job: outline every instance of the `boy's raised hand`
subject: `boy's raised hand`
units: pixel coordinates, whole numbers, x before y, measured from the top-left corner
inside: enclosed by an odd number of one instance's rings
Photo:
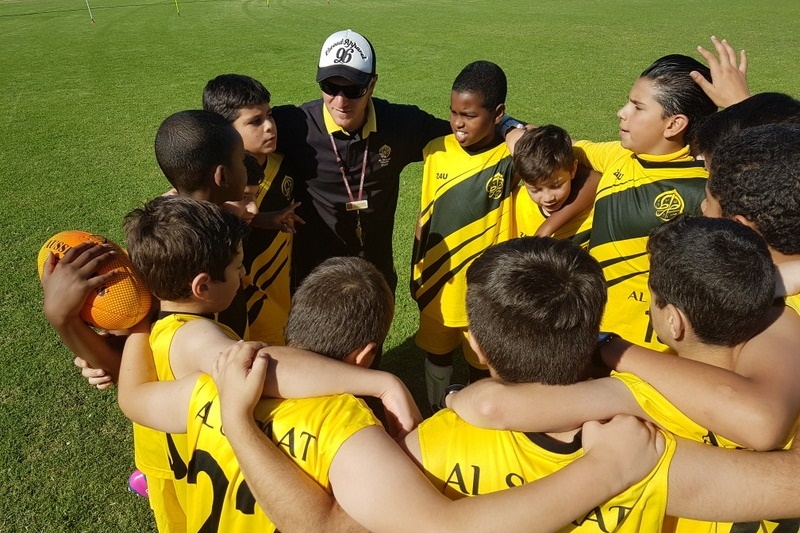
[[[629,415],[618,415],[607,422],[590,421],[583,425],[582,436],[582,446],[588,458],[594,458],[600,467],[608,470],[609,479],[618,479],[622,485],[618,488],[621,492],[639,481],[652,471],[666,449],[664,437],[654,425]]]
[[[258,213],[252,220],[252,225],[259,228],[277,230],[287,233],[296,233],[295,223],[305,224],[305,221],[294,212],[296,208],[300,206],[301,202],[294,202],[282,210],[278,211]]]
[[[711,70],[712,81],[707,80],[697,70],[690,73],[692,78],[718,107],[725,108],[747,99],[750,95],[746,77],[748,63],[745,51],[741,50],[738,56],[733,47],[724,39],[720,40],[712,35],[711,40],[716,50],[718,57],[712,52],[700,46],[696,48],[703,57]]]
[[[49,322],[55,326],[62,324],[71,319],[77,317],[87,297],[91,291],[109,282],[118,272],[114,270],[99,276],[96,272],[100,265],[116,253],[109,245],[87,242],[74,247],[67,251],[60,260],[51,252],[45,260],[41,282],[44,294],[44,313]]]

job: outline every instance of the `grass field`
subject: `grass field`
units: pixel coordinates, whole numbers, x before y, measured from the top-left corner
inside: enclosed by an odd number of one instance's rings
[[[655,58],[672,52],[697,55],[693,48],[715,33],[748,50],[751,59],[750,82],[754,92],[769,90],[799,94],[800,3],[776,0],[748,1],[573,0],[446,1],[310,0],[182,0],[180,17],[170,0],[92,0],[95,25],[81,0],[0,0],[0,167],[3,173],[0,195],[0,363],[0,531],[153,531],[146,501],[128,493],[125,486],[134,461],[129,426],[116,407],[115,393],[91,390],[72,367],[72,358],[43,319],[34,259],[45,238],[62,229],[87,229],[121,241],[121,218],[126,212],[168,188],[153,158],[152,142],[159,123],[177,109],[199,108],[201,91],[207,79],[224,72],[247,73],[263,81],[273,93],[273,104],[298,104],[320,96],[314,78],[319,47],[328,33],[350,27],[368,36],[377,50],[379,79],[375,95],[392,101],[414,103],[435,114],[447,116],[450,83],[465,63],[477,59],[495,60],[509,76],[508,112],[531,121],[559,123],[577,138],[615,139],[615,114],[637,74]],[[397,269],[400,274],[397,315],[384,357],[385,366],[401,375],[422,400],[421,355],[411,348],[417,313],[405,292],[421,165],[411,166],[404,173],[396,230]]]

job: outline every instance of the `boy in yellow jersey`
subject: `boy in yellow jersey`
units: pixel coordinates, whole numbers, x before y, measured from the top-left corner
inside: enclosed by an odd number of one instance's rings
[[[271,95],[263,84],[251,77],[237,74],[224,74],[211,79],[203,90],[203,108],[221,115],[232,124],[242,137],[245,150],[256,158],[262,169],[262,179],[254,197],[257,213],[249,219],[252,229],[245,243],[245,273],[242,292],[234,302],[235,312],[238,316],[236,326],[231,325],[242,337],[274,344],[284,344],[283,333],[290,304],[289,276],[291,265],[292,236],[295,222],[304,222],[294,215],[294,209],[300,204],[294,203],[294,179],[285,172],[282,154],[276,153],[278,134],[270,105]]]
[[[467,274],[468,289],[467,298],[472,346],[494,377],[505,382],[540,382],[559,385],[577,382],[583,377],[595,346],[606,295],[601,267],[587,253],[569,241],[546,238],[521,238],[491,247],[472,263]],[[465,422],[448,408],[424,422],[404,439],[409,451],[420,463],[438,489],[452,498],[489,493],[532,482],[556,472],[582,455],[579,430],[546,435],[480,429]],[[666,512],[668,469],[675,447],[675,440],[668,436],[666,451],[657,465],[643,480],[621,494],[577,517],[568,530],[593,531],[654,531]]]
[[[501,498],[480,498],[469,503],[447,501],[429,483],[378,424],[362,402],[346,394],[318,398],[256,401],[261,395],[268,366],[283,395],[293,395],[302,390],[316,394],[322,391],[306,371],[285,372],[289,359],[272,366],[273,347],[254,360],[246,345],[238,345],[231,354],[222,356],[215,369],[216,376],[242,372],[247,381],[226,387],[226,401],[220,400],[209,376],[192,376],[173,382],[151,382],[155,373],[148,358],[125,359],[121,389],[131,380],[141,387],[137,407],[139,420],[167,431],[188,431],[188,496],[189,529],[215,531],[272,531],[277,525],[281,530],[332,531],[346,518],[330,501],[327,508],[298,496],[298,488],[310,484],[319,490],[320,486],[297,470],[295,463],[329,491],[334,491],[344,510],[372,531],[462,531],[473,528],[513,531],[551,531],[648,472],[660,455],[661,445],[653,441],[656,435],[633,419],[617,420],[607,426],[590,428],[588,439],[598,445],[589,452],[589,461],[581,461],[541,483],[504,494]],[[356,365],[368,366],[377,346],[382,343],[391,322],[394,300],[386,282],[376,268],[360,258],[331,258],[314,270],[295,292],[286,332],[289,345],[313,350]],[[552,510],[556,493],[572,497],[571,503]],[[598,429],[608,438],[621,438],[625,443],[595,443]],[[580,485],[581,474],[595,480],[588,486]],[[226,440],[230,435],[238,440],[232,449]],[[638,466],[622,467],[633,456]],[[349,530],[363,531],[351,521]],[[248,448],[254,443],[258,454]],[[341,380],[341,387],[353,380]]]
[[[418,303],[420,314],[416,344],[426,352],[425,377],[429,403],[436,411],[444,390],[450,384],[454,350],[461,345],[470,368],[470,380],[486,377],[485,367],[480,364],[466,341],[465,273],[470,263],[486,248],[510,237],[510,199],[513,177],[511,154],[497,128],[504,114],[507,89],[506,76],[500,67],[488,61],[477,61],[466,66],[454,80],[450,100],[450,122],[452,134],[434,139],[425,148],[420,211],[412,254],[411,297]]]
[[[226,308],[238,291],[242,266],[242,238],[246,225],[240,219],[212,204],[175,196],[157,198],[126,216],[126,238],[132,263],[160,303],[159,320],[153,324],[149,337],[150,350],[142,350],[132,356],[152,360],[158,380],[169,381],[203,371],[210,371],[216,354],[240,340],[234,332],[214,319],[214,314]],[[185,495],[189,458],[186,454],[186,436],[166,434],[135,425],[136,466],[147,476],[150,498],[160,531],[185,530],[183,511],[187,510]],[[124,413],[136,412],[141,398],[140,390],[125,384],[120,379],[119,404]],[[300,363],[306,357],[323,372],[326,359],[293,350],[290,355]],[[335,367],[326,374],[334,380]],[[400,386],[402,396],[408,393]]]
[[[602,274],[598,265],[569,242],[527,237],[491,248],[473,264],[468,275],[468,301],[472,337],[476,350],[486,359],[496,381],[484,380],[448,397],[449,403],[467,415],[465,420],[449,409],[437,413],[406,438],[409,449],[443,492],[452,496],[483,494],[529,482],[558,469],[579,455],[580,441],[570,420],[578,412],[590,411],[598,420],[612,416],[599,407],[611,403],[615,393],[629,400],[629,412],[658,419],[638,407],[623,383],[611,380],[614,387],[591,399],[566,398],[565,390],[574,390],[610,380],[592,381],[573,385],[583,378],[594,348],[604,297]],[[683,491],[693,493],[692,499],[705,490],[707,481],[688,483],[682,476],[688,466],[679,442],[671,467],[669,456],[641,483],[572,523],[572,529],[591,531],[660,531],[664,513],[686,513],[705,518],[708,512],[722,511],[716,516],[733,516],[733,508],[709,507],[700,511],[687,509]],[[480,390],[503,394],[515,400],[504,404],[505,413],[498,408],[490,423],[481,417],[466,400]],[[757,290],[761,307],[769,306],[774,275],[765,247],[761,243],[760,272],[770,273]],[[482,427],[497,427],[510,419],[531,431],[554,430],[558,433],[541,434],[475,427],[469,421],[478,420]],[[542,391],[536,402],[518,391]],[[707,472],[702,477],[712,480],[717,473]],[[749,232],[757,248],[759,237]],[[702,461],[690,468],[702,470]],[[667,469],[669,473],[669,499],[667,495]]]
[[[551,216],[574,202],[587,179],[587,175],[575,176],[578,172],[578,163],[573,151],[572,142],[566,131],[556,125],[545,125],[525,132],[515,144],[513,158],[514,169],[524,186],[515,189],[512,194],[513,212],[512,236],[516,237],[533,236],[552,236],[558,238],[570,238],[579,245],[587,244],[591,228],[591,206],[559,226]]]
[[[620,126],[620,141],[597,143],[585,141],[575,142],[581,162],[602,173],[595,200],[589,252],[602,264],[607,283],[609,301],[603,321],[603,330],[616,332],[634,343],[665,352],[668,348],[654,336],[648,313],[647,281],[648,263],[645,247],[650,230],[682,213],[699,214],[707,174],[702,163],[691,156],[686,142],[698,120],[715,112],[717,107],[690,76],[690,72],[698,72],[710,79],[709,69],[694,59],[681,55],[671,55],[660,58],[644,70],[631,89],[627,102],[617,113]]]
[[[160,126],[155,141],[155,154],[162,171],[179,195],[212,202],[221,205],[228,201],[237,201],[242,198],[246,177],[242,139],[235,129],[217,114],[199,110],[188,110],[175,113],[164,120]],[[52,254],[45,265],[42,280],[44,292],[44,314],[69,350],[76,355],[75,363],[93,386],[108,388],[117,377],[124,339],[123,335],[100,335],[79,318],[79,311],[90,291],[113,278],[113,273],[106,276],[94,276],[97,266],[110,256],[109,248],[87,244],[75,248],[59,261]]]

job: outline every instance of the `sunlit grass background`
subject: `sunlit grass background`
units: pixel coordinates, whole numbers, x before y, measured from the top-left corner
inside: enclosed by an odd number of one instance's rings
[[[755,92],[770,90],[796,94],[800,83],[800,3],[779,1],[597,0],[422,1],[332,0],[208,0],[180,1],[180,16],[171,0],[91,0],[95,24],[91,24],[84,0],[0,0],[0,293],[0,531],[145,531],[154,529],[146,501],[126,492],[127,478],[134,466],[129,426],[116,407],[114,391],[92,391],[72,367],[72,357],[45,322],[33,258],[47,237],[62,229],[86,229],[120,241],[122,215],[168,187],[154,160],[152,143],[158,125],[169,113],[199,106],[202,88],[209,78],[227,71],[248,74],[262,80],[273,93],[273,105],[299,104],[320,96],[314,78],[319,47],[329,33],[349,27],[368,36],[377,50],[379,81],[375,95],[395,102],[412,103],[444,118],[448,112],[450,83],[465,63],[484,58],[502,65],[509,78],[508,112],[533,122],[562,124],[577,138],[615,139],[615,114],[637,74],[658,56],[678,52],[699,57],[694,48],[716,33],[750,52],[750,83]],[[397,317],[384,354],[384,367],[401,375],[423,404],[421,355],[412,348],[417,312],[405,291],[421,167],[418,163],[403,173],[395,243],[399,281]]]

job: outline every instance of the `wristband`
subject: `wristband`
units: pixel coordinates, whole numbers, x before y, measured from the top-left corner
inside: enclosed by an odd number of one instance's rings
[[[440,408],[441,409],[447,408],[446,397],[462,390],[466,387],[462,384],[452,384],[445,388],[442,398]]]
[[[513,129],[524,129],[526,125],[524,122],[522,122],[507,114],[504,114],[500,121],[498,125],[501,135],[505,138],[509,131]]]

